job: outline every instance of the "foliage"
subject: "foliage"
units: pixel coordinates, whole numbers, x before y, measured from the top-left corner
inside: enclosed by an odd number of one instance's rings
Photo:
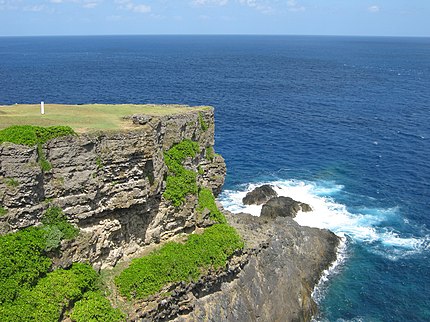
[[[110,303],[108,299],[103,296],[100,292],[89,292],[84,295],[82,299],[75,303],[71,317],[73,321],[80,322],[103,322],[107,321],[112,322],[116,322],[125,321],[125,315],[118,309],[113,308]]]
[[[210,212],[209,217],[219,223],[226,223],[226,220],[224,216],[219,210],[216,205],[215,200],[215,198],[211,190],[206,188],[202,188],[199,192],[198,205],[197,209],[201,214],[207,208]]]
[[[161,290],[163,286],[173,282],[196,280],[207,270],[211,268],[217,269],[224,266],[228,258],[233,254],[236,249],[243,248],[243,242],[235,229],[225,224],[217,224],[205,229],[203,234],[191,234],[185,244],[171,242],[166,244],[158,250],[153,252],[147,256],[133,260],[131,265],[115,278],[115,282],[119,289],[120,293],[130,299],[135,298],[139,299],[144,298]]]
[[[39,142],[37,146],[37,150],[38,156],[39,164],[43,172],[47,172],[51,170],[52,168],[52,166],[48,160],[47,160],[43,150],[41,142],[40,144]]]
[[[72,128],[68,126],[56,126],[44,127],[29,125],[15,125],[10,127],[0,130],[0,143],[9,142],[17,144],[33,146],[37,144],[43,144],[48,141],[52,139],[57,137],[75,134]]]
[[[12,301],[17,297],[21,289],[26,289],[34,285],[40,277],[48,271],[51,265],[51,261],[48,257],[44,256],[44,252],[46,245],[45,232],[39,228],[31,227],[12,234],[8,234],[0,237],[0,304],[5,302]]]
[[[8,187],[12,187],[13,188],[18,186],[19,185],[19,181],[13,178],[9,178],[5,180],[5,183]]]
[[[206,132],[209,127],[205,120],[204,120],[203,116],[201,112],[198,113],[198,118],[201,130]]]
[[[212,146],[206,148],[206,159],[210,161],[214,161],[213,160],[215,156],[214,150]]]
[[[3,321],[50,321],[55,322],[60,320],[61,314],[72,303],[82,298],[85,292],[95,290],[98,274],[88,265],[80,263],[74,263],[70,269],[58,269],[48,274],[39,280],[36,286],[30,289],[23,290],[18,298],[14,302],[10,302],[0,306],[0,315]]]
[[[164,159],[169,171],[169,175],[166,181],[166,189],[163,195],[166,199],[171,200],[174,206],[177,207],[181,205],[185,200],[185,196],[189,194],[197,194],[196,173],[190,170],[185,169],[182,164],[187,157],[195,157],[197,152],[199,151],[199,147],[198,143],[188,140],[183,140],[164,153]]]
[[[79,233],[79,229],[75,227],[68,222],[66,217],[60,208],[56,206],[52,206],[47,209],[42,218],[42,223],[47,227],[56,227],[60,231],[62,235],[62,239],[71,239],[76,237]]]
[[[101,157],[97,157],[96,162],[96,163],[98,169],[102,169],[103,167],[103,163],[101,159]]]
[[[7,214],[7,209],[5,209],[1,204],[0,207],[0,216],[3,216]]]

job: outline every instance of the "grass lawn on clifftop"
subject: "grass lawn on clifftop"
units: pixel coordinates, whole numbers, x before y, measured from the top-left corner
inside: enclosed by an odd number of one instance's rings
[[[117,105],[99,104],[74,105],[52,104],[45,104],[45,115],[40,115],[40,104],[17,104],[5,106],[0,104],[0,130],[13,125],[35,125],[42,126],[65,125],[72,127],[77,132],[85,132],[95,130],[112,130],[132,128],[134,124],[129,120],[124,120],[123,117],[135,114],[142,114],[154,116],[160,116],[172,114],[177,114],[210,109],[206,106],[190,107],[182,105],[143,105],[121,104]]]

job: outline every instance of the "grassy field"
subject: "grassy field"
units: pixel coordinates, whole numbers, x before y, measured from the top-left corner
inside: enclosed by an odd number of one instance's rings
[[[12,125],[37,125],[42,126],[63,125],[67,125],[71,127],[77,132],[86,132],[96,130],[114,130],[134,127],[132,121],[122,119],[125,116],[136,114],[141,114],[157,116],[161,116],[171,114],[185,113],[198,110],[204,110],[210,108],[206,106],[191,107],[180,105],[133,105],[129,104],[111,105],[100,104],[78,105],[45,104],[45,115],[40,115],[40,104],[29,105],[23,104],[4,106],[0,105],[0,129],[8,127]]]

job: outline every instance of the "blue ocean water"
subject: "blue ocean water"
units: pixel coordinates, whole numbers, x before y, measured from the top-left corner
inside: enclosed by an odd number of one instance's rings
[[[103,37],[38,37],[0,38],[0,104],[49,102],[54,103],[172,103],[213,105],[216,109],[216,150],[225,157],[228,169],[227,181],[220,199],[226,208],[236,212],[244,209],[240,204],[240,197],[255,185],[264,182],[274,183],[279,192],[310,203],[316,209],[312,213],[299,215],[297,220],[303,224],[329,228],[345,239],[341,260],[315,294],[322,313],[315,319],[323,321],[430,321],[430,116],[430,38],[309,37],[273,36],[109,36]]]

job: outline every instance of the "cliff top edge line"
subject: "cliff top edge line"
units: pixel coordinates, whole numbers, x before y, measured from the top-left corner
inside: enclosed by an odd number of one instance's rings
[[[142,105],[128,104],[89,104],[77,105],[55,104],[44,104],[45,112],[44,116],[40,112],[40,104],[17,104],[13,105],[0,105],[0,130],[13,125],[34,125],[43,126],[66,125],[72,127],[76,132],[81,133],[89,132],[97,130],[110,130],[133,129],[135,126],[131,120],[125,117],[138,114],[152,116],[161,116],[211,110],[211,106],[199,106],[191,107],[186,105],[160,104],[146,104]]]

